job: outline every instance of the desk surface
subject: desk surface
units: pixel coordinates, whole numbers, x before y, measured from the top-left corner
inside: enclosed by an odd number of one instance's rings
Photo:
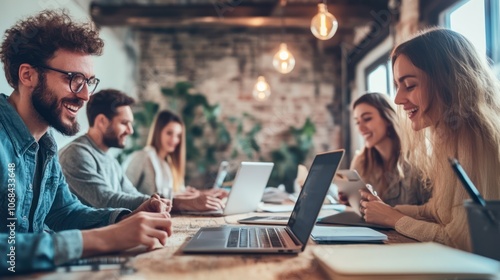
[[[325,279],[327,275],[322,272],[310,251],[316,246],[343,246],[341,245],[317,245],[310,240],[304,252],[296,255],[237,255],[233,254],[203,255],[187,255],[180,252],[180,247],[196,233],[200,226],[215,226],[227,224],[237,224],[238,219],[259,215],[269,215],[269,213],[251,213],[224,217],[173,216],[173,229],[174,233],[169,239],[166,246],[160,249],[135,255],[131,261],[131,265],[138,271],[129,275],[120,275],[120,271],[114,270],[91,272],[54,273],[41,273],[29,275],[35,279],[151,279],[162,279],[167,276],[172,279],[236,279],[240,278],[245,279]],[[403,236],[392,230],[382,232],[388,235],[388,243],[406,243],[415,241]],[[275,215],[289,215],[289,213],[280,213]]]

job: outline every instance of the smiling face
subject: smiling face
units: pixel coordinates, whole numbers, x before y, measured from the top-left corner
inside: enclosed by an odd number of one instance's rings
[[[382,117],[379,112],[375,107],[370,105],[366,103],[360,103],[355,107],[353,111],[354,117],[358,130],[364,139],[365,141],[365,146],[368,148],[372,148],[379,144],[388,138],[387,133],[387,129],[388,123]]]
[[[411,61],[404,55],[400,55],[396,60],[393,67],[394,77],[396,88],[396,92],[395,103],[402,106],[411,122],[413,130],[417,131],[427,127],[431,124],[430,117],[427,111],[429,106],[429,91],[427,75],[421,70],[411,63]]]
[[[106,129],[103,135],[103,142],[107,147],[124,148],[126,143],[127,136],[133,134],[133,129],[132,125],[133,121],[133,114],[130,106],[121,106],[116,109],[117,113],[108,124]]]
[[[86,85],[83,88],[77,95],[70,90],[69,84],[70,80],[68,75],[50,70],[45,70],[43,74],[39,76],[39,80],[37,85],[34,89],[31,96],[33,106],[39,116],[58,131],[66,135],[75,135],[79,130],[79,126],[76,119],[77,112],[89,98],[88,89]],[[47,62],[47,66],[70,72],[81,72],[87,77],[93,76],[93,70],[91,56],[89,55],[71,52],[63,50],[59,50],[55,52],[54,57]]]
[[[164,127],[161,132],[161,149],[168,154],[173,153],[178,146],[182,139],[182,137],[183,129],[181,124],[177,122],[171,121],[165,126]]]

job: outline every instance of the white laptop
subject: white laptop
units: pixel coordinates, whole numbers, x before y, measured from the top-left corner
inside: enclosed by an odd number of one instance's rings
[[[222,161],[219,166],[218,172],[215,178],[212,188],[221,188],[223,184],[225,178],[228,172],[229,163],[226,161]]]
[[[241,162],[238,170],[224,209],[213,211],[183,211],[182,214],[197,215],[223,216],[246,213],[256,211],[272,171],[274,163],[270,162]]]
[[[286,227],[240,226],[202,227],[194,236],[182,249],[184,253],[298,253],[304,250],[321,208],[322,204],[334,175],[344,154],[344,150],[338,150],[317,155],[312,164],[311,169],[305,182]]]

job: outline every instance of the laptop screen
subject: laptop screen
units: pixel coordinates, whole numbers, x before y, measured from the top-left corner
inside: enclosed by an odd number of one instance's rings
[[[345,150],[339,150],[331,152],[316,155],[301,192],[289,220],[288,226],[296,237],[298,238],[303,245],[303,250],[311,233],[324,200],[331,183],[334,175],[343,156]]]

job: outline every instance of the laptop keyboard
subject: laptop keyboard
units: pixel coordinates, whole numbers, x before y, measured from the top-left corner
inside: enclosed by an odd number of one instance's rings
[[[226,245],[230,248],[283,248],[284,239],[281,233],[282,229],[270,228],[232,228]]]

